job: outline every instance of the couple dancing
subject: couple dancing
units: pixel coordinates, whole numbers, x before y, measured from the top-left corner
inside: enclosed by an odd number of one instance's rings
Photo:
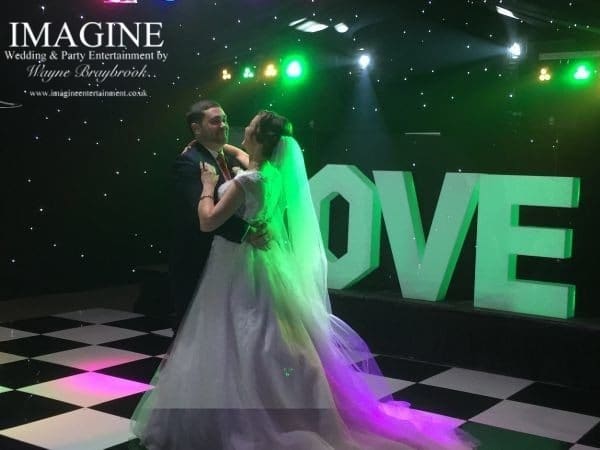
[[[193,105],[187,120],[196,140],[175,160],[180,206],[180,246],[171,256],[172,286],[181,323],[168,354],[152,380],[155,388],[145,394],[133,414],[132,429],[149,450],[334,450],[469,449],[475,446],[467,436],[454,429],[450,420],[411,409],[408,404],[388,398],[378,399],[365,380],[368,375],[382,375],[363,340],[343,321],[331,314],[326,282],[327,262],[311,198],[302,152],[293,135],[288,119],[269,111],[259,112],[246,127],[241,149],[226,144],[228,136],[227,116],[217,103],[206,100]],[[245,169],[230,179],[223,151]],[[194,237],[185,232],[184,223],[192,224]]]

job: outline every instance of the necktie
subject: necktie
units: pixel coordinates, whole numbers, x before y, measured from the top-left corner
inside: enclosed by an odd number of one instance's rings
[[[218,153],[216,160],[223,175],[226,181],[227,180],[231,180],[231,175],[227,166],[223,153]]]

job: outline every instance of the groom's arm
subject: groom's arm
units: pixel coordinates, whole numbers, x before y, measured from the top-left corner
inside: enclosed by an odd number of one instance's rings
[[[249,165],[249,155],[245,151],[238,147],[234,146],[230,144],[224,144],[224,152],[237,160],[246,170]]]

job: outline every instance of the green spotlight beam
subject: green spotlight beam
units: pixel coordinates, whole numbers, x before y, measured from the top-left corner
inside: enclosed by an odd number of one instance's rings
[[[304,82],[307,78],[309,70],[307,60],[304,55],[297,53],[291,54],[282,59],[282,65],[284,77],[284,82],[288,84],[296,84]]]
[[[586,80],[590,78],[591,76],[591,72],[590,68],[586,65],[582,64],[577,67],[577,68],[574,74],[574,78],[577,80]]]
[[[297,78],[301,76],[303,72],[302,66],[299,60],[293,60],[287,65],[286,70],[286,75],[291,78]]]

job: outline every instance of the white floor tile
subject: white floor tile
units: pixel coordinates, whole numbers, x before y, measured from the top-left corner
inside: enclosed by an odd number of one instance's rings
[[[108,401],[146,391],[152,388],[150,385],[92,372],[84,373],[47,382],[24,387],[17,390],[20,391],[65,402],[84,407],[87,407]]]
[[[138,336],[147,333],[128,329],[103,325],[92,325],[88,326],[78,327],[44,334],[48,336],[96,345],[100,344]]]
[[[22,360],[27,358],[22,356],[6,353],[0,352],[0,365],[14,362]]]
[[[11,391],[12,389],[1,386],[0,387],[0,394],[2,394],[2,393]]]
[[[78,320],[86,322],[100,324],[114,321],[130,319],[131,318],[141,317],[144,315],[125,311],[100,308],[96,308],[92,309],[87,309],[53,315],[56,317],[60,317],[74,320]]]
[[[448,370],[420,382],[422,384],[445,388],[503,399],[507,398],[533,383],[529,380],[464,369],[458,368],[452,368]]]
[[[526,433],[573,443],[580,439],[583,435],[599,422],[600,418],[518,402],[505,400],[471,419],[470,421]]]
[[[24,331],[12,329],[13,328],[0,327],[0,342],[6,341],[28,337],[37,335],[36,333],[32,333]]]
[[[596,447],[587,446],[579,444],[577,444],[573,446],[568,450],[599,450],[600,448]]]
[[[123,350],[100,346],[88,346],[75,349],[44,355],[33,358],[39,360],[77,368],[89,371],[93,371],[150,357],[147,355]]]
[[[167,337],[173,337],[174,334],[172,329],[168,328],[169,329],[157,330],[151,332],[154,334],[155,334]]]
[[[361,374],[377,398],[382,398],[407,387],[414,384],[413,382],[385,377],[366,374]]]
[[[78,410],[19,426],[3,430],[0,434],[44,448],[55,450],[101,450],[129,440],[134,437],[129,428],[130,420],[105,413],[87,409]]]

